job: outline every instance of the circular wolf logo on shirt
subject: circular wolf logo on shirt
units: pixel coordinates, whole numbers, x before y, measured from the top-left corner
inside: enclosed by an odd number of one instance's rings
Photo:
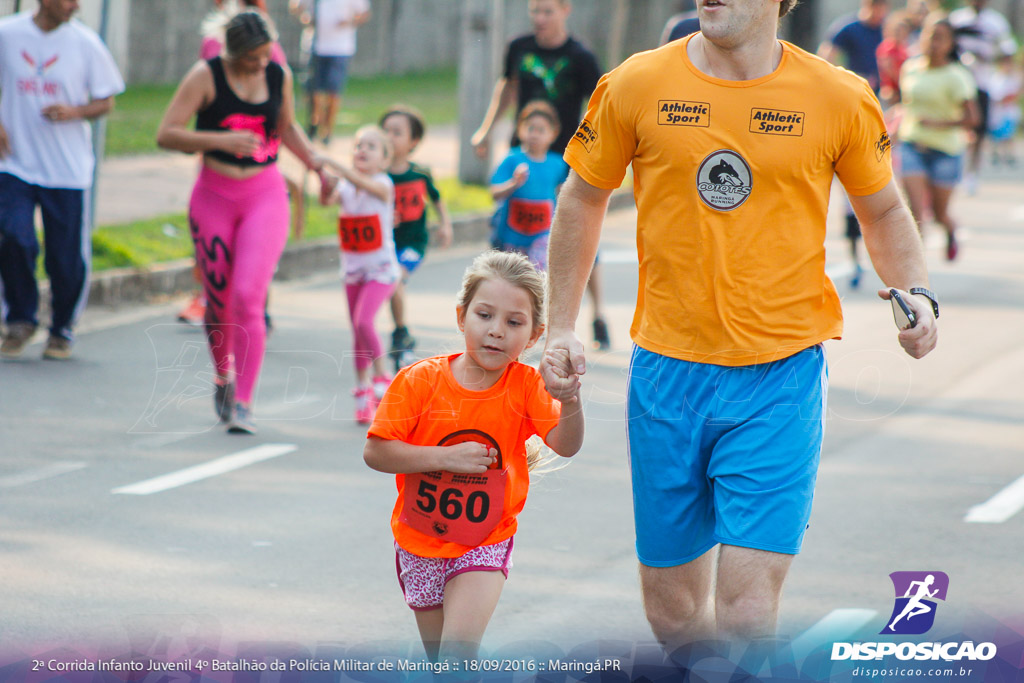
[[[739,206],[749,197],[752,187],[752,176],[749,166],[739,154],[731,150],[719,150],[707,156],[699,167],[696,180],[698,193],[702,201],[710,207],[720,211],[729,211]]]

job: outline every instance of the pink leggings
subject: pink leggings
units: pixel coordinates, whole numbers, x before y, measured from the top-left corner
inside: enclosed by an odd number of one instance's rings
[[[270,166],[255,176],[241,180],[230,178],[203,166],[194,188],[189,207],[192,236],[207,301],[205,323],[210,350],[219,376],[229,376],[234,367],[237,400],[246,403],[251,401],[264,356],[266,335],[264,306],[270,281],[287,240],[289,225],[289,205],[285,183],[276,166]]]
[[[387,284],[371,280],[356,284],[346,284],[346,289],[350,318],[353,331],[353,347],[356,371],[362,371],[369,367],[375,359],[383,355],[382,344],[374,326],[374,319],[379,309],[391,296],[397,283]]]

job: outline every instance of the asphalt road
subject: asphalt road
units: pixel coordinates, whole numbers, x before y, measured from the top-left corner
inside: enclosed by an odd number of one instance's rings
[[[210,369],[201,332],[172,321],[178,302],[120,311],[88,311],[71,362],[42,362],[38,341],[20,362],[0,363],[0,644],[28,652],[50,647],[197,638],[206,642],[373,643],[418,651],[416,626],[398,590],[388,520],[394,497],[393,478],[367,469],[360,458],[365,432],[352,419],[350,344],[343,293],[335,275],[274,287],[271,307],[275,324],[256,401],[257,437],[228,435],[217,424],[210,401]],[[844,298],[845,340],[827,344],[831,368],[829,420],[811,527],[788,580],[780,622],[782,635],[878,633],[894,603],[890,571],[935,569],[950,575],[949,596],[937,623],[948,634],[971,622],[997,620],[1024,633],[1024,587],[1019,579],[1024,546],[1024,481],[1024,347],[1024,196],[1019,179],[991,180],[976,198],[963,198],[957,208],[966,228],[961,260],[945,263],[938,242],[928,240],[933,289],[942,296],[941,339],[935,354],[914,362],[897,345],[889,305],[876,299],[873,274],[858,291],[848,288],[849,266],[838,228],[829,240],[829,267]],[[651,640],[639,600],[623,424],[623,398],[636,279],[632,210],[610,215],[602,244],[613,351],[593,354],[586,382],[587,435],[584,449],[566,468],[535,480],[515,544],[515,566],[485,639],[485,649],[525,641],[557,648],[602,639]],[[453,299],[473,249],[434,252],[413,281],[409,319],[423,352],[458,350]]]

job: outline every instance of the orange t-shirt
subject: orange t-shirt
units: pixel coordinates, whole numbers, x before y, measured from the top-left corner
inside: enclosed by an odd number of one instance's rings
[[[425,359],[403,369],[396,376],[377,410],[368,435],[390,440],[397,439],[413,445],[431,446],[456,442],[463,435],[471,432],[480,438],[473,438],[499,448],[501,468],[507,475],[500,521],[479,545],[494,544],[511,537],[517,529],[516,516],[524,508],[529,482],[525,443],[535,433],[545,438],[558,422],[562,405],[548,394],[536,369],[517,362],[511,363],[499,381],[485,391],[471,391],[461,386],[451,373],[450,362],[460,354]],[[398,497],[390,523],[396,540],[405,551],[425,557],[459,557],[472,547],[443,540],[439,537],[418,531],[402,521],[402,512],[405,507],[405,486],[407,475],[397,474]],[[444,492],[435,491],[439,498]]]
[[[587,182],[604,190],[618,187],[632,162],[638,217],[639,292],[631,333],[636,344],[650,351],[684,360],[735,366],[773,361],[843,333],[839,294],[825,272],[826,213],[833,174],[837,174],[850,195],[868,195],[883,189],[892,178],[888,139],[880,108],[866,80],[784,42],[781,62],[772,74],[752,81],[726,81],[705,75],[690,62],[685,49],[692,37],[632,57],[599,81],[585,117],[564,155],[567,162]]]

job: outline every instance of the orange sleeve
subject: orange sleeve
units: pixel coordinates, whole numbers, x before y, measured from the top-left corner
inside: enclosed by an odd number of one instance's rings
[[[614,71],[601,77],[590,100],[586,114],[576,133],[567,146],[564,156],[565,161],[589,184],[602,189],[615,189],[619,187],[636,152],[637,144],[635,125],[623,108],[627,101],[618,92],[621,79],[617,79]]]
[[[870,195],[884,188],[892,180],[891,153],[891,142],[887,133],[880,105],[865,80],[854,115],[846,128],[847,139],[835,167],[838,176],[848,194],[856,196]]]
[[[549,394],[544,387],[542,378],[536,370],[530,367],[531,373],[525,378],[526,388],[526,416],[536,433],[546,440],[549,433],[558,423],[561,411],[561,404]]]
[[[375,436],[383,439],[409,441],[411,432],[417,424],[426,405],[426,399],[429,395],[430,381],[422,372],[415,372],[416,365],[401,369],[397,374],[381,401],[372,424],[368,432],[368,436]]]

